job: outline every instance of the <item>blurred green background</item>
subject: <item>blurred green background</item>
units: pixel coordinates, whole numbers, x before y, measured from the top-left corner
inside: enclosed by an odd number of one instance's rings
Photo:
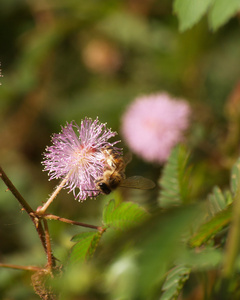
[[[215,183],[224,187],[228,182],[228,171],[238,155],[240,143],[239,129],[240,95],[240,52],[239,21],[236,17],[216,32],[210,32],[205,19],[189,30],[183,33],[179,33],[177,17],[172,13],[172,1],[138,0],[107,0],[103,1],[91,0],[87,1],[65,0],[38,1],[26,0],[0,0],[0,59],[3,77],[0,88],[0,150],[1,164],[10,178],[29,203],[35,209],[45,201],[57,182],[49,182],[47,174],[42,172],[41,159],[46,145],[50,145],[50,136],[55,132],[60,132],[60,127],[74,119],[78,124],[86,116],[99,119],[113,129],[119,131],[121,124],[121,117],[130,102],[140,95],[163,91],[187,100],[192,107],[192,124],[188,133],[187,144],[192,153],[191,157],[194,168],[194,181],[193,194],[196,199],[203,199]],[[45,257],[36,233],[28,217],[10,192],[6,192],[6,187],[0,181],[0,261],[25,265],[45,263]],[[76,202],[72,195],[63,190],[50,208],[51,213],[96,225],[101,224],[101,212],[107,197],[100,197],[96,200],[88,200],[83,203]],[[28,274],[19,271],[0,269],[0,293],[3,299],[39,299],[32,290]],[[80,229],[52,221],[50,226],[55,256],[62,260],[71,246],[70,237]],[[135,157],[128,169],[128,175],[141,174],[157,181],[162,167],[148,164]],[[147,205],[152,209],[155,204],[150,200],[154,195],[154,190],[147,199],[139,192],[128,195],[130,199]]]

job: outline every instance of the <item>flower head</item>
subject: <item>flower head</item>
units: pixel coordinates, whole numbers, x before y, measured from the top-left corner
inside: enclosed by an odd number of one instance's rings
[[[64,188],[69,188],[69,192],[73,191],[75,198],[82,201],[89,197],[97,196],[99,192],[96,188],[95,181],[102,176],[104,171],[106,158],[102,150],[107,146],[114,146],[118,141],[113,143],[107,142],[110,138],[115,136],[117,132],[112,132],[111,129],[107,129],[105,124],[99,122],[98,118],[94,120],[86,118],[81,122],[81,126],[79,126],[73,121],[62,128],[62,133],[52,135],[52,141],[53,145],[46,148],[46,152],[44,154],[44,159],[42,163],[44,166],[44,171],[48,171],[51,180],[55,178],[65,178],[69,176]],[[121,151],[118,148],[114,147],[117,151]]]
[[[122,121],[122,133],[129,148],[134,152],[143,158],[148,161],[162,163],[166,161],[173,147],[183,139],[183,133],[187,128],[189,123],[190,107],[186,101],[179,99],[174,99],[166,93],[160,93],[158,94],[154,94],[138,98],[132,103],[123,116]]]

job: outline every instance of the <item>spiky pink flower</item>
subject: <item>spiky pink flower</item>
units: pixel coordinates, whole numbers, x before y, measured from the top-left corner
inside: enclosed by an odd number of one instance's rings
[[[173,147],[179,142],[183,140],[183,134],[189,124],[190,107],[186,101],[179,99],[172,98],[171,96],[166,93],[160,93],[139,97],[132,103],[123,116],[122,121],[122,133],[129,148],[134,152],[147,161],[162,163],[166,161]]]
[[[49,180],[69,177],[64,187],[69,188],[69,192],[73,192],[75,199],[82,201],[89,197],[96,197],[99,193],[95,184],[96,179],[102,176],[104,170],[106,158],[102,150],[105,146],[112,146],[118,142],[111,143],[107,141],[118,133],[110,131],[111,129],[106,128],[106,123],[104,124],[99,122],[98,118],[94,121],[89,118],[85,118],[81,123],[80,127],[73,121],[62,128],[62,133],[52,135],[52,141],[53,145],[46,148],[46,152],[44,154],[44,159],[42,163],[44,166],[44,171],[48,171],[50,178]],[[115,149],[120,150],[118,148],[114,147]]]

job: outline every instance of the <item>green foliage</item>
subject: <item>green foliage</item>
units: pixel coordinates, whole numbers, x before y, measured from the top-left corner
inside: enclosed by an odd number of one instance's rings
[[[100,239],[102,235],[100,232],[84,232],[74,236],[71,240],[77,243],[72,247],[70,255],[70,262],[73,263],[89,260],[92,257],[99,243]]]
[[[162,295],[159,299],[162,300],[176,300],[186,280],[188,280],[190,271],[192,269],[183,265],[179,265],[170,270],[167,275],[166,279],[162,287],[162,289],[164,292]]]
[[[209,195],[207,205],[208,213],[209,217],[213,216],[218,213],[225,209],[229,203],[230,204],[232,202],[232,198],[231,193],[227,191],[224,194],[219,187],[214,187],[213,190],[213,192]]]
[[[134,203],[130,202],[124,202],[117,205],[116,204],[115,200],[110,200],[105,206],[103,213],[103,223],[105,227],[102,231],[97,233],[92,231],[88,232],[83,232],[76,235],[72,238],[72,241],[77,243],[71,248],[70,258],[70,262],[74,262],[88,260],[92,257],[98,245],[102,235],[104,231],[108,228],[112,228],[116,230],[126,230],[132,227],[138,225],[142,221],[146,219],[148,215],[146,211],[138,205]]]
[[[103,213],[103,222],[105,226],[114,228],[115,229],[122,230],[127,229],[138,224],[142,221],[145,220],[148,215],[146,211],[137,204],[130,202],[123,202],[118,205],[115,204],[115,200],[110,200],[108,204],[105,207]]]
[[[137,299],[147,299],[153,290],[154,292],[154,287],[158,285],[175,261],[182,256],[185,251],[185,244],[183,236],[190,228],[191,224],[193,224],[197,218],[201,218],[203,211],[201,205],[187,205],[172,209],[160,214],[158,214],[151,218],[149,220],[135,235],[135,239],[139,236],[138,248],[140,253],[138,257],[140,270],[137,282],[139,298]]]
[[[206,216],[207,222],[205,221],[195,232],[189,241],[189,245],[192,247],[199,247],[209,242],[209,240],[218,236],[220,242],[221,240],[221,233],[224,235],[223,229],[227,227],[230,223],[232,215],[232,205],[231,205],[233,197],[239,187],[240,170],[239,161],[233,166],[231,174],[231,186],[232,194],[228,189],[223,193],[219,187],[214,187],[212,193],[210,194],[206,203],[207,212]],[[166,278],[163,288],[164,292],[161,299],[176,299],[183,285],[182,278],[183,281],[187,280],[190,270],[195,267],[199,270],[203,267],[207,269],[215,267],[221,264],[223,255],[221,251],[214,249],[210,247],[210,248],[202,250],[198,253],[190,252],[186,248],[185,257],[182,262],[184,266],[188,265],[189,266],[186,279],[184,273],[176,274],[177,279],[175,278],[171,282],[171,276]],[[164,187],[164,191],[160,194],[164,200],[164,196],[168,195],[165,201],[166,203],[175,204],[180,204],[181,189],[179,187],[184,187],[184,181],[180,184],[176,184],[177,182],[178,174],[181,173],[181,178],[184,178],[183,174],[185,173],[186,163],[184,159],[184,155],[180,156],[178,150],[174,149],[164,170],[162,179],[160,181],[161,186]],[[182,160],[178,157],[183,157]],[[195,256],[195,259],[190,258]],[[169,201],[170,198],[173,201]]]
[[[239,0],[175,0],[173,10],[171,1],[130,1],[126,0],[88,1],[55,1],[46,3],[35,1],[0,0],[1,67],[4,77],[0,77],[0,134],[2,162],[14,184],[34,208],[42,204],[57,182],[49,183],[46,174],[42,174],[40,165],[41,155],[53,132],[59,131],[60,126],[74,119],[78,122],[86,116],[95,118],[98,114],[100,120],[119,132],[122,114],[126,108],[138,95],[152,93],[161,90],[186,99],[192,104],[192,122],[185,140],[191,150],[191,162],[197,172],[196,176],[189,177],[187,150],[174,150],[164,170],[160,183],[163,188],[157,200],[151,192],[141,195],[124,192],[124,202],[113,200],[105,207],[102,217],[102,199],[90,200],[80,204],[73,200],[72,195],[63,190],[49,210],[63,217],[103,224],[102,229],[107,231],[105,239],[100,232],[83,232],[73,237],[74,246],[71,250],[69,268],[65,268],[66,249],[76,228],[56,221],[48,221],[52,244],[53,255],[59,259],[55,262],[63,265],[63,275],[59,287],[62,300],[83,299],[127,299],[158,299],[163,278],[166,278],[163,297],[171,297],[184,288],[181,298],[188,298],[184,292],[201,286],[204,292],[218,289],[221,274],[220,269],[225,258],[225,244],[232,215],[232,202],[239,188],[240,174],[239,162],[233,166],[229,190],[228,170],[231,166],[221,162],[235,161],[239,153],[239,92],[237,88],[235,101],[231,96],[240,77],[238,65],[240,49],[239,22],[225,23],[239,11]],[[46,256],[30,221],[20,209],[10,191],[0,181],[0,252],[5,262],[26,266],[30,264],[40,266],[46,266]],[[3,299],[35,299],[28,272],[5,269],[0,270],[0,293]],[[146,163],[136,157],[128,167],[129,173],[150,176],[155,182],[159,172],[159,165]],[[238,277],[233,273],[230,282],[234,294],[218,297],[209,295],[209,299],[240,299],[238,291]],[[199,276],[184,287],[184,267],[189,267],[192,274],[202,272],[204,279]],[[183,204],[200,201],[205,203],[205,210]],[[208,22],[210,28],[216,30],[225,24],[224,29],[215,33],[209,31],[202,19]],[[144,209],[130,201],[134,201],[150,208],[153,215],[148,215]],[[178,16],[180,32],[193,28],[180,35],[175,23]],[[165,211],[158,213],[155,205],[157,201]],[[203,285],[211,273],[211,286]],[[226,118],[230,105],[236,119],[230,115]],[[94,256],[90,264],[75,264],[75,262],[89,261]],[[122,292],[121,296],[115,296],[116,289]],[[226,128],[230,129],[231,138],[229,140]],[[235,128],[231,127],[233,120],[237,123]],[[176,266],[174,278],[172,266]],[[235,270],[240,270],[238,261]],[[109,254],[101,256],[103,250]]]
[[[204,271],[209,270],[211,270],[220,266],[221,266],[224,255],[224,252],[219,248],[213,247],[214,246],[210,245],[196,249],[192,249],[188,247],[187,246],[184,252],[183,250],[183,255],[175,262],[177,266],[179,265],[183,265],[190,268],[191,269],[191,273]]]
[[[159,201],[160,206],[164,208],[174,205],[178,205],[183,203],[187,203],[189,198],[189,175],[190,169],[186,167],[187,165],[189,155],[184,147],[180,145],[180,146],[175,147],[172,151],[167,163],[164,167],[159,183],[160,187],[161,187]]]
[[[191,239],[189,244],[193,247],[198,247],[212,238],[228,225],[231,219],[232,213],[232,206],[229,206],[228,208],[218,213],[214,216],[207,222],[200,226],[200,227]]]
[[[190,245],[193,247],[198,247],[205,243],[210,239],[216,236],[220,232],[227,226],[228,226],[231,220],[232,214],[232,206],[231,204],[236,193],[239,188],[240,178],[240,162],[239,158],[233,166],[231,171],[230,184],[231,191],[227,190],[224,194],[219,187],[214,187],[213,192],[209,195],[207,205],[207,219],[208,221],[201,225],[190,241]]]
[[[116,206],[116,204],[115,200],[111,199],[113,200],[111,200],[105,205],[102,216],[104,224],[108,226],[108,224],[111,224],[112,222],[112,213],[114,210]]]
[[[194,0],[196,1],[188,0],[175,0],[174,3],[174,11],[177,15],[179,19],[180,25],[180,31],[182,31],[186,30],[190,28],[194,25],[201,19],[208,9],[211,4],[212,4],[212,0]]]
[[[212,8],[209,13],[209,22],[210,26],[213,30],[217,30],[220,26],[224,25],[228,20],[239,12],[240,8],[240,4],[239,0],[230,0],[232,1],[224,0],[214,0]]]
[[[186,248],[181,257],[177,259],[175,267],[167,272],[167,276],[162,287],[163,293],[160,299],[163,300],[171,300],[178,299],[179,294],[184,287],[184,283],[188,280],[190,273],[198,272],[202,272],[214,269],[214,268],[218,268],[221,266],[223,258],[223,252],[221,249],[217,249],[213,247],[209,246],[210,247],[203,247],[197,250]]]
[[[190,28],[194,25],[206,14],[208,14],[209,25],[211,29],[216,30],[223,25],[240,10],[240,4],[239,0],[234,0],[230,1],[226,0],[198,0],[194,1],[188,0],[175,0],[174,5],[174,11],[178,16],[180,24],[180,31],[186,30]]]

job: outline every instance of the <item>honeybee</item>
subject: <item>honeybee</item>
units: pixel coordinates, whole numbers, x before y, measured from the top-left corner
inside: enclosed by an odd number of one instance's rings
[[[115,150],[111,147],[107,146],[103,151],[106,159],[105,162],[106,166],[102,177],[98,178],[96,181],[96,188],[104,194],[109,194],[110,192],[118,187],[124,187],[138,189],[150,189],[155,187],[155,183],[148,179],[141,176],[134,176],[126,178],[125,174],[125,170],[126,166],[131,160],[131,153],[123,157]]]

